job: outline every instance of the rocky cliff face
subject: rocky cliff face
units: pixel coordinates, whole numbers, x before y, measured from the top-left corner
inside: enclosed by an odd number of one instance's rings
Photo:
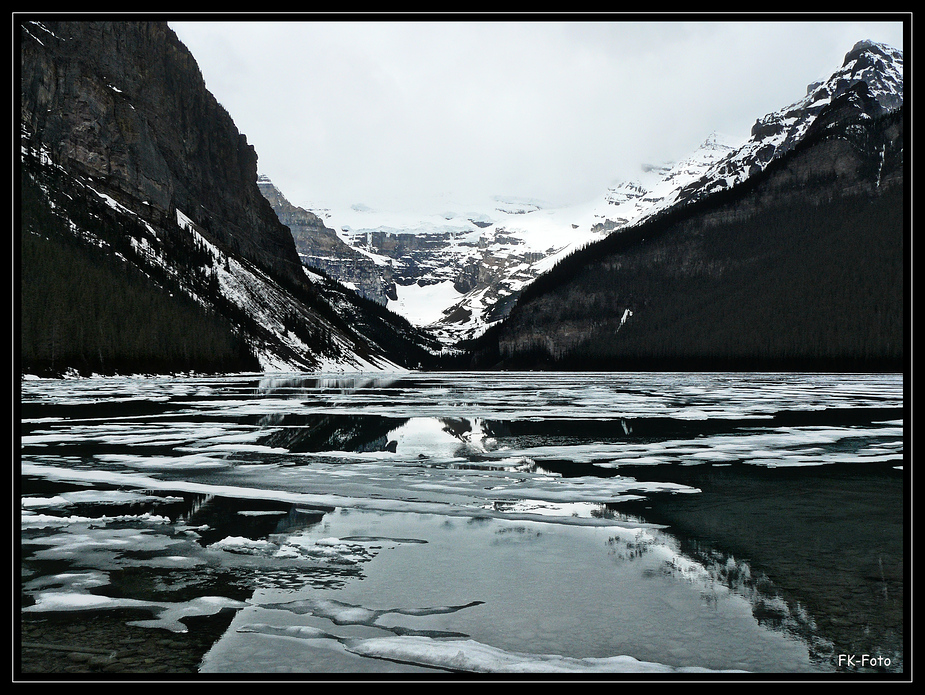
[[[423,325],[446,344],[451,345],[482,331],[486,324],[502,319],[518,291],[539,274],[532,265],[546,256],[551,247],[538,248],[529,233],[517,228],[508,228],[506,220],[526,213],[520,211],[489,218],[485,215],[455,215],[435,224],[408,231],[401,228],[372,228],[344,231],[344,236],[352,246],[379,261],[379,267],[388,269],[388,278],[391,282],[387,305],[419,325]]]
[[[293,206],[269,179],[264,178],[260,187],[281,220],[290,227],[304,265],[321,270],[347,287],[403,316],[416,325],[423,326],[449,346],[484,329],[486,323],[502,319],[519,289],[539,273],[530,266],[546,257],[554,243],[545,232],[536,237],[525,231],[518,218],[543,216],[543,210],[534,202],[502,199],[491,200],[490,211],[451,212],[380,218],[377,212],[359,204],[351,209],[351,224],[341,224],[337,233],[324,223],[331,211],[323,210],[319,214]],[[554,225],[545,218],[536,222],[543,232]]]
[[[293,205],[267,176],[261,176],[258,180],[259,189],[283,224],[289,228],[302,263],[306,266],[320,270],[362,296],[384,306],[390,298],[395,299],[395,287],[392,278],[392,270],[389,264],[365,254],[344,242],[333,229],[326,226],[321,218],[312,212]]]
[[[301,283],[302,271],[290,236],[253,185],[257,175],[257,155],[224,109],[207,90],[195,60],[164,22],[32,22],[21,27],[22,126],[36,139],[46,144],[53,158],[94,179],[98,186],[140,215],[170,218],[178,208],[219,242],[261,266]]]
[[[164,22],[23,21],[19,28],[21,103],[22,354],[24,366],[59,374],[64,368],[105,372],[120,371],[377,369],[419,365],[430,357],[427,335],[302,265],[291,234],[257,187],[257,155],[230,117],[206,89],[194,59]]]

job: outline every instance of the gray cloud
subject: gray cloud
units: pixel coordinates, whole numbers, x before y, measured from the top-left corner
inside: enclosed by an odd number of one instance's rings
[[[636,22],[612,21],[420,22],[348,21],[171,22],[171,26],[197,59],[208,86],[257,150],[260,167],[296,205],[340,206],[356,202],[399,209],[442,198],[452,203],[492,194],[532,196],[555,202],[575,202],[599,197],[613,181],[636,177],[640,163],[674,161],[689,153],[714,131],[745,139],[755,119],[802,98],[808,83],[829,76],[858,39],[875,39],[902,49],[902,22]]]

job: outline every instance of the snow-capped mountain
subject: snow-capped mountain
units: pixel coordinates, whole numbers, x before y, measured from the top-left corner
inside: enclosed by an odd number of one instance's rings
[[[842,66],[825,82],[809,84],[804,97],[787,107],[758,119],[752,128],[750,138],[741,146],[720,160],[701,177],[679,191],[678,201],[689,202],[740,183],[765,167],[773,160],[789,151],[800,142],[821,111],[834,100],[862,82],[882,113],[893,110],[903,103],[903,52],[884,44],[865,40],[857,43],[846,55]]]
[[[670,209],[740,184],[799,143],[823,107],[862,82],[884,112],[903,102],[903,53],[888,46],[863,40],[849,51],[841,67],[825,82],[809,85],[805,96],[789,106],[758,119],[744,144],[713,132],[693,154],[675,164],[643,167],[638,178],[609,188],[599,200],[566,208],[552,207],[535,200],[495,198],[475,207],[429,214],[391,215],[359,205],[343,210],[312,208],[348,245],[366,255],[396,284],[385,305],[418,326],[425,326],[447,344],[479,335],[491,323],[505,317],[521,289],[564,257],[590,243]]]
[[[386,307],[419,326],[425,326],[447,345],[477,334],[490,322],[504,316],[505,302],[540,272],[534,264],[601,235],[591,231],[592,221],[590,210],[552,208],[540,201],[497,197],[472,208],[446,209],[430,214],[383,212],[359,205],[343,211],[315,209],[315,213],[336,230],[339,237],[375,265],[390,288],[385,297]],[[349,285],[352,281],[345,274],[343,281]]]
[[[603,198],[608,205],[597,210],[596,214],[601,220],[592,228],[597,232],[609,232],[638,222],[646,217],[671,206],[678,202],[680,193],[687,186],[703,177],[715,164],[731,154],[741,143],[728,136],[713,132],[692,154],[674,165],[665,165],[660,167],[648,166],[643,167],[645,179],[639,179],[610,188]]]
[[[524,289],[506,319],[466,347],[474,368],[620,370],[876,371],[904,369],[907,257],[907,206],[905,190],[905,107],[883,113],[863,82],[855,84],[820,111],[799,142],[741,184],[669,209],[573,253]]]
[[[343,210],[315,208],[310,211],[333,229],[350,248],[364,255],[365,264],[352,260],[349,268],[338,270],[339,259],[321,257],[311,244],[299,250],[306,264],[324,269],[348,286],[358,287],[351,269],[362,265],[364,278],[371,263],[380,272],[379,287],[392,285],[381,299],[387,307],[418,326],[426,327],[447,345],[479,335],[490,324],[504,317],[521,289],[567,254],[673,203],[682,188],[699,178],[714,164],[734,149],[729,138],[714,133],[691,155],[675,165],[643,166],[637,179],[609,188],[601,199],[561,208],[537,199],[498,196],[459,210],[445,209],[432,214],[394,213],[359,205]],[[265,193],[280,216],[292,214],[270,194],[270,182],[264,176]]]

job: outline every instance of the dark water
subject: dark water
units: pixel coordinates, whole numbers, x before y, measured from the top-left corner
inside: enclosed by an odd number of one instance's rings
[[[22,608],[25,625],[111,616],[111,629],[199,639],[194,668],[204,674],[237,673],[674,673],[843,674],[904,672],[905,481],[903,375],[494,373],[488,374],[304,375],[23,381],[21,410]]]

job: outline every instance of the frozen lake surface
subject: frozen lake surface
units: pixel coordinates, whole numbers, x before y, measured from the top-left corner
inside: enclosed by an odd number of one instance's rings
[[[225,615],[228,626],[201,659],[203,674],[656,673],[808,673],[903,672],[904,558],[903,375],[760,374],[414,373],[387,375],[261,375],[23,380],[21,393],[22,609],[24,618],[126,608],[144,611],[132,625],[183,633],[194,616]]]

